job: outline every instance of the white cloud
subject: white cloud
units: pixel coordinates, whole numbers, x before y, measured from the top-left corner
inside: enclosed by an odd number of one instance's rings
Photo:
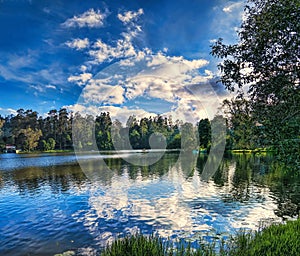
[[[82,115],[91,115],[95,116],[101,113],[99,110],[100,109],[96,106],[91,106],[87,107],[83,105],[77,103],[77,104],[67,106],[63,106],[63,108],[67,108],[66,109],[75,113],[80,113]]]
[[[74,17],[67,20],[63,23],[62,22],[62,26],[67,27],[91,27],[89,28],[98,27],[102,27],[104,24],[104,20],[107,16],[107,11],[103,13],[99,10],[96,10],[96,11],[92,8],[78,16],[74,16]]]
[[[243,7],[244,3],[245,2],[234,2],[236,3],[231,3],[231,4],[227,6],[222,9],[223,11],[223,12],[227,13],[231,13],[236,10],[238,10],[238,11]]]
[[[65,43],[68,47],[78,49],[76,50],[81,50],[86,48],[88,47],[90,43],[89,44],[89,39],[87,38],[82,39],[78,38],[76,39],[74,39]]]
[[[31,88],[39,92],[43,92],[46,90],[40,85],[30,85],[30,89]]]
[[[50,65],[45,69],[34,69],[37,62],[34,60],[30,61],[30,63],[23,60],[23,57],[17,55],[12,57],[5,65],[0,65],[0,77],[2,77],[8,81],[16,81],[21,82],[27,84],[37,84],[35,83],[44,84],[59,84],[63,80],[65,80],[65,75],[63,71],[57,62]],[[16,60],[20,57],[20,63]],[[28,67],[30,67],[31,71],[28,71]]]
[[[133,116],[133,115],[137,117],[137,119],[144,117],[156,116],[156,114],[152,112],[149,112],[143,109],[135,108],[137,109],[130,109],[126,107],[106,106],[102,106],[98,109],[102,112],[109,112],[111,116],[113,119],[117,119],[123,123],[125,124],[128,119],[129,116]]]
[[[135,113],[140,115],[149,114],[151,108],[136,98],[142,97],[164,101],[167,106],[162,110],[167,113],[160,113],[168,115],[171,114],[176,118],[195,123],[201,117],[208,117],[212,119],[213,115],[207,115],[217,111],[219,102],[210,81],[215,75],[207,69],[200,73],[200,69],[209,64],[208,60],[202,59],[187,59],[182,56],[168,56],[166,48],[154,54],[151,49],[145,48],[142,49],[135,47],[134,40],[142,30],[136,23],[139,17],[143,14],[143,10],[141,9],[136,12],[130,11],[123,14],[119,14],[118,17],[126,27],[126,32],[121,33],[121,38],[114,42],[108,43],[101,39],[96,40],[86,51],[92,59],[80,67],[82,74],[68,77],[68,81],[75,82],[79,85],[85,85],[75,108],[96,113],[100,111],[109,111],[112,118],[124,119],[126,121],[129,115],[133,113],[133,108],[136,106]],[[87,66],[95,65],[113,61],[116,63],[110,65],[92,78],[92,73],[86,73]],[[194,95],[193,87],[189,89],[189,85],[196,85],[204,87],[209,91],[204,91],[198,90],[199,95]],[[212,108],[206,112],[205,108]]]
[[[81,65],[80,69],[83,73],[84,72],[87,70],[87,66],[83,65]]]
[[[135,106],[142,111],[139,101],[134,100],[140,96],[152,99],[159,99],[172,104],[168,112],[160,114],[167,115],[171,115],[176,119],[196,123],[201,118],[207,117],[212,118],[219,106],[220,102],[214,89],[210,82],[214,75],[210,70],[204,70],[204,74],[200,74],[199,69],[208,64],[208,60],[202,59],[187,60],[182,56],[168,56],[160,51],[157,54],[147,55],[146,52],[152,52],[149,50],[144,50],[132,57],[113,64],[96,75],[97,79],[91,79],[83,90],[78,104],[83,105],[87,108],[92,106],[100,108],[115,107],[118,105],[117,112],[112,108],[115,112],[111,113],[111,117],[121,119],[115,113],[122,116],[122,120],[127,118],[123,117],[130,112],[124,104],[130,102],[129,105]],[[144,112],[148,113],[149,109],[144,105]],[[196,84],[199,88],[190,86]]]
[[[11,115],[16,115],[17,113],[17,111],[11,108],[1,108],[0,106],[0,114],[4,116]]]
[[[45,86],[47,87],[45,88],[52,89],[56,90],[57,89],[55,85],[52,85],[50,84]]]
[[[141,96],[145,94],[150,97],[162,99],[170,102],[174,102],[174,97],[175,97],[174,93],[176,89],[176,84],[174,82],[166,80],[164,77],[161,77],[149,75],[137,75],[126,80],[124,84],[126,84],[126,98],[131,99]]]
[[[199,59],[195,60],[182,60],[183,64],[187,65],[188,66],[192,69],[198,69],[209,64],[209,61],[202,59]]]
[[[92,78],[92,74],[90,73],[83,73],[79,75],[70,76],[68,79],[69,82],[74,82],[80,86],[85,85],[83,84],[87,84],[85,83]]]
[[[196,69],[198,69],[209,64],[209,62],[208,61],[204,59],[200,59],[188,60],[183,58],[183,56],[174,56],[172,57],[168,56],[161,52],[156,53],[158,54],[152,56],[152,59],[148,64],[149,67],[158,65],[167,64],[183,64],[183,66],[189,67],[191,70]]]
[[[126,107],[110,106],[102,106],[88,105],[88,106],[81,104],[78,103],[73,105],[65,106],[63,107],[75,113],[77,112],[83,115],[89,114],[94,116],[98,115],[102,112],[109,112],[112,119],[113,120],[117,119],[123,123],[124,124],[126,124],[126,120],[127,122],[129,116],[135,116],[139,119],[143,117],[157,116],[154,112],[149,112],[143,109],[131,109]]]
[[[117,17],[118,17],[120,21],[121,21],[125,24],[127,24],[133,21],[136,21],[138,17],[142,15],[144,12],[142,8],[141,8],[136,12],[132,11],[128,11],[123,14],[121,14],[119,13]]]
[[[98,39],[93,46],[94,50],[89,50],[89,55],[94,58],[94,62],[97,63],[102,63],[106,61],[111,61],[115,59],[126,58],[136,56],[139,54],[135,49],[130,39],[119,39],[114,46],[105,43],[100,39]]]
[[[119,14],[118,17],[126,26],[126,31],[121,33],[122,38],[121,38],[116,41],[108,43],[104,42],[102,39],[98,39],[92,46],[92,49],[89,50],[88,53],[92,59],[89,63],[95,64],[99,64],[105,62],[109,62],[113,60],[120,59],[135,57],[138,58],[144,57],[144,54],[150,50],[146,48],[142,50],[136,49],[133,42],[138,35],[142,33],[142,28],[136,22],[139,16],[144,12],[140,8],[137,12],[129,11],[123,14]],[[125,60],[123,63],[124,66],[129,66],[132,64]]]
[[[125,101],[123,96],[124,90],[121,86],[115,85],[110,85],[107,80],[101,79],[91,79],[84,89],[82,96],[83,96],[85,102],[89,104],[106,104],[104,105],[111,104],[121,104]]]
[[[218,38],[222,37],[226,43],[236,43],[237,37],[237,33],[236,28],[239,28],[244,18],[244,8],[245,1],[240,1],[236,2],[230,2],[227,5],[217,6],[213,9],[215,18],[211,24],[211,30],[210,34],[212,34],[214,38]],[[211,43],[215,43],[212,40]]]

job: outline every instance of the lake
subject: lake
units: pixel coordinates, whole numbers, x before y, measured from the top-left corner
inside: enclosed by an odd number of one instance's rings
[[[209,180],[202,177],[207,156],[180,157],[179,152],[166,152],[160,160],[150,165],[144,164],[140,166],[131,163],[133,158],[143,163],[152,156],[144,152],[138,152],[128,152],[75,155],[71,153],[65,154],[0,154],[0,255],[53,255],[71,250],[80,255],[96,255],[103,246],[120,236],[140,232],[147,234],[154,233],[166,238],[177,239],[186,239],[193,242],[201,237],[208,241],[214,238],[227,238],[241,228],[250,229],[258,229],[263,223],[278,222],[295,217],[299,213],[300,189],[300,179],[291,176],[274,165],[272,156],[240,154],[227,156],[222,159],[220,167]]]

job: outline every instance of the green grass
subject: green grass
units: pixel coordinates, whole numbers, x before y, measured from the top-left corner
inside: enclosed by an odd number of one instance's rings
[[[252,256],[253,255],[257,256],[259,255],[274,256],[289,255],[291,256],[296,255],[300,255],[300,219],[294,221],[289,221],[285,224],[274,224],[269,227],[257,232],[248,233],[244,232],[236,236],[235,239],[233,248],[231,248],[231,255]]]
[[[178,242],[176,246],[169,240],[165,241],[156,236],[145,236],[138,234],[122,238],[115,241],[101,252],[100,256],[179,256],[213,256],[217,255],[224,256],[226,255],[231,256],[266,256],[270,255],[275,256],[287,255],[292,256],[300,255],[300,219],[293,221],[289,221],[285,224],[274,224],[269,227],[265,228],[260,231],[252,232],[241,231],[236,235],[227,241],[222,240],[208,244],[201,241],[198,244],[197,249],[192,249],[190,243]]]
[[[174,255],[183,256],[211,256],[216,255],[214,245],[204,244],[200,244],[202,249],[197,250],[192,248],[189,243],[179,242],[176,247],[170,240],[164,240],[156,236],[144,236],[140,234],[136,234],[136,235],[124,237],[115,241],[103,251],[100,255],[103,256],[176,256]]]
[[[59,150],[61,149],[57,149],[55,150],[51,150],[41,151],[37,150],[29,151],[24,151],[26,150],[18,152],[18,154],[34,154],[49,153],[64,153],[73,152],[75,151],[71,149]]]

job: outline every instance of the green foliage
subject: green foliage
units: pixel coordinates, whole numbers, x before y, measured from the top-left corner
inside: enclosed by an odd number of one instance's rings
[[[40,140],[39,143],[39,149],[43,151],[45,151],[49,150],[48,143],[47,144],[46,140]]]
[[[104,112],[99,115],[101,116],[97,116],[95,120],[95,129],[97,145],[100,151],[101,150],[108,150],[113,149],[113,145],[111,135],[111,130],[112,122],[110,116],[110,115],[107,111],[107,113]]]
[[[166,117],[158,115],[154,117],[145,117],[139,120],[134,116],[129,116],[125,128],[120,121],[116,120],[112,122],[109,112],[103,112],[95,117],[91,115],[84,116],[79,113],[69,113],[64,107],[58,111],[55,109],[50,110],[45,118],[39,117],[37,112],[30,110],[19,109],[16,115],[12,115],[5,118],[0,118],[0,133],[1,137],[0,144],[3,149],[6,144],[14,144],[19,149],[31,150],[35,149],[44,151],[73,149],[73,139],[76,138],[76,145],[78,150],[92,150],[96,147],[100,150],[114,150],[116,145],[118,149],[150,149],[149,141],[152,134],[159,134],[164,137],[166,141],[168,149],[180,149],[183,143],[193,149],[197,148],[197,138],[193,125],[188,123],[184,124],[178,120],[173,123],[172,116]],[[162,137],[157,145],[157,147],[164,146]],[[181,141],[182,133],[186,133],[185,141]]]
[[[19,132],[19,137],[22,137],[23,143],[23,149],[29,151],[33,150],[34,149],[38,146],[38,142],[40,138],[42,135],[42,131],[37,129],[35,130],[34,130],[31,128],[27,128],[25,129],[21,129]]]
[[[236,147],[247,147],[253,143],[248,140],[255,135],[258,137],[258,142],[264,145],[272,146],[280,160],[292,166],[296,164],[296,171],[300,168],[299,140],[300,134],[300,89],[299,85],[300,77],[300,67],[299,63],[300,49],[300,0],[247,0],[248,4],[245,9],[244,19],[239,32],[239,40],[238,44],[226,45],[221,38],[212,46],[212,55],[224,60],[219,66],[222,73],[221,81],[229,91],[237,90],[240,100],[245,96],[244,88],[248,88],[246,93],[249,100],[249,109],[251,113],[248,120],[239,116],[238,129],[233,131],[242,144]],[[261,128],[257,131],[257,125],[253,127],[253,124],[259,124]],[[240,137],[245,134],[245,138]]]
[[[299,255],[300,249],[300,219],[294,221],[289,221],[285,224],[274,224],[269,227],[257,232],[248,233],[242,232],[235,237],[233,241],[234,245],[231,250],[231,255],[243,255],[248,256],[265,255],[276,256],[287,255],[294,256]]]
[[[103,251],[100,255],[103,256],[171,256],[175,255],[180,256],[211,256],[216,255],[213,243],[212,245],[201,243],[201,249],[196,250],[191,247],[190,243],[186,243],[183,241],[178,242],[176,246],[169,240],[165,241],[157,236],[144,236],[140,234],[136,234],[136,235],[124,237],[115,241]]]
[[[181,148],[181,135],[182,134],[178,133],[176,134],[169,139],[169,142],[167,146],[168,149],[177,149]]]
[[[205,119],[201,119],[198,125],[198,129],[200,145],[201,148],[208,149],[211,143],[211,126],[210,122],[207,118]]]
[[[190,150],[197,149],[198,147],[198,137],[195,129],[191,123],[184,123],[181,128],[181,140],[182,148],[185,149]]]
[[[163,245],[163,243],[159,238],[155,237],[148,237],[140,235],[134,235],[136,236],[127,237],[114,241],[111,246],[107,247],[105,251],[101,253],[101,256],[107,256],[105,255],[115,256],[120,255],[124,256],[129,255],[127,256],[140,255],[150,255],[148,256],[155,255],[159,256],[161,255],[165,255],[166,251],[166,250]]]
[[[115,241],[101,252],[101,256],[158,256],[171,256],[175,255],[188,256],[212,256],[216,255],[225,256],[248,256],[267,255],[274,256],[289,255],[294,256],[299,255],[300,247],[300,219],[293,221],[289,221],[285,224],[274,224],[261,230],[255,232],[251,232],[243,230],[239,231],[235,236],[232,236],[230,240],[207,243],[201,240],[197,243],[196,248],[192,248],[190,243],[187,243],[181,240],[175,245],[169,240],[165,241],[157,236],[145,236],[138,234],[122,238]]]
[[[55,149],[56,141],[52,138],[48,138],[47,142],[48,148],[47,150],[54,150]]]
[[[236,98],[238,99],[226,100],[223,101],[223,107],[227,120],[227,128],[229,129],[231,138],[232,139],[231,144],[231,149],[253,149],[259,146],[259,147],[264,146],[258,144],[256,129],[256,124],[252,117],[252,114],[249,100],[242,99]]]

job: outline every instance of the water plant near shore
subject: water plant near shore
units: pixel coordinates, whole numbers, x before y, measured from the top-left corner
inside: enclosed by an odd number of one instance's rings
[[[165,241],[161,238],[157,236],[143,236],[142,234],[138,234],[121,238],[114,242],[102,251],[101,256],[176,256],[218,256],[241,256],[264,255],[280,256],[281,255],[289,255],[294,256],[299,255],[300,247],[300,219],[293,221],[289,221],[285,224],[275,224],[258,231],[248,231],[242,230],[232,237],[227,241],[221,240],[210,243],[204,243],[203,241],[199,241],[197,248],[192,248],[190,243],[186,243],[183,241],[178,242],[175,246],[169,239]]]

